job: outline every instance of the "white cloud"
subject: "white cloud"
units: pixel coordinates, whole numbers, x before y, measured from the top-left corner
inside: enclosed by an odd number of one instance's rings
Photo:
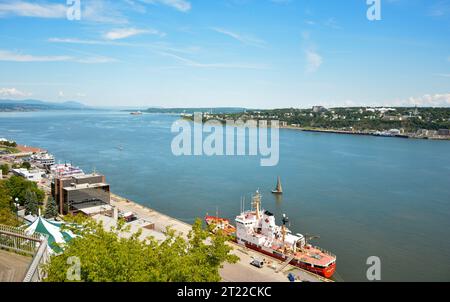
[[[52,18],[66,18],[66,6],[62,4],[53,4],[37,3],[33,3],[22,1],[12,1],[9,3],[0,3],[0,16],[5,15],[14,15],[26,17]]]
[[[0,61],[22,62],[51,62],[64,61],[68,61],[72,59],[72,57],[68,56],[38,56],[23,54],[21,53],[2,50],[0,50]]]
[[[165,52],[159,52],[160,55],[171,57],[189,67],[204,68],[228,69],[255,69],[259,70],[263,69],[267,69],[267,67],[262,65],[251,64],[235,63],[202,63],[173,54]]]
[[[0,95],[1,97],[12,98],[18,98],[31,96],[31,93],[21,91],[15,88],[0,88]]]
[[[108,41],[92,40],[85,40],[74,38],[49,38],[48,41],[54,43],[60,43],[75,44],[79,44],[98,45],[108,45],[112,43]]]
[[[442,73],[438,74],[433,74],[436,76],[448,78],[450,78],[450,74]]]
[[[124,9],[119,1],[90,0],[89,0],[81,0],[82,4],[81,20],[85,21],[101,23],[121,24],[125,24],[129,22],[127,18],[122,13]]]
[[[51,1],[34,3],[30,1],[14,0],[7,3],[0,3],[0,17],[5,16],[35,17],[38,18],[59,18],[63,19],[67,18],[67,8],[65,0],[58,1],[58,3],[51,3]],[[129,23],[127,19],[122,13],[124,8],[120,1],[92,0],[81,0],[81,21],[102,23],[121,24]]]
[[[428,94],[420,97],[411,97],[405,100],[398,100],[393,103],[399,104],[405,106],[419,106],[423,107],[427,106],[436,107],[446,107],[450,106],[450,93],[446,93],[448,94],[436,94],[432,95]]]
[[[5,50],[0,50],[0,61],[17,62],[73,62],[90,64],[114,62],[114,59],[101,56],[78,57],[66,56],[40,56],[18,53],[20,52],[13,52]]]
[[[245,44],[257,46],[261,46],[265,44],[265,41],[252,37],[247,36],[230,31],[222,28],[218,28],[214,27],[213,30],[217,32],[225,35]]]
[[[117,40],[122,39],[141,34],[150,34],[155,35],[164,36],[164,33],[162,33],[154,29],[147,29],[127,28],[122,28],[120,29],[115,29],[108,32],[104,34],[104,38],[108,40]]]
[[[306,63],[307,61],[306,71],[310,73],[315,72],[319,69],[323,62],[323,58],[316,52],[311,50],[307,50],[306,53]]]
[[[100,64],[104,63],[117,62],[117,60],[112,58],[100,56],[91,56],[93,57],[78,58],[73,61],[75,62],[87,64]]]
[[[152,4],[160,4],[168,6],[182,12],[186,12],[191,10],[192,6],[190,2],[185,0],[141,0],[142,2]]]

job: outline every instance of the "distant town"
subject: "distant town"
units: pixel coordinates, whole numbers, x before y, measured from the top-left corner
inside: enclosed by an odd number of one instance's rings
[[[411,138],[436,139],[450,140],[450,108],[386,107],[359,107],[327,108],[320,106],[314,106],[310,109],[296,109],[292,108],[267,110],[247,110],[237,113],[215,113],[211,111],[203,113],[203,121],[216,120],[224,123],[228,120],[240,120],[244,121],[251,120],[278,120],[282,128],[300,129],[304,131],[327,132],[346,134],[384,136]],[[190,113],[182,113],[183,117],[192,120],[194,116]]]

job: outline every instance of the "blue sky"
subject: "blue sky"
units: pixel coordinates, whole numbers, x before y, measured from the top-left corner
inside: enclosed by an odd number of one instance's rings
[[[194,107],[239,106],[256,108],[305,107],[317,104],[328,106],[368,105],[425,106],[450,106],[450,0],[381,0],[381,21],[367,20],[368,5],[365,0],[93,0],[81,0],[81,20],[68,21],[66,0],[52,1],[0,0],[0,98],[15,99],[33,98],[54,101],[76,100],[94,106],[135,106]]]

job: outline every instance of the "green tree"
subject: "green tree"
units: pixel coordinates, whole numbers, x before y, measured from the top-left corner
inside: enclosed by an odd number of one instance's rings
[[[44,217],[48,219],[49,218],[53,218],[57,216],[58,214],[58,210],[57,205],[54,199],[53,198],[49,198],[47,201],[46,207],[45,209],[45,213]]]
[[[45,196],[45,192],[38,188],[37,184],[23,178],[19,176],[13,176],[6,181],[6,186],[8,187],[10,196],[14,198],[18,198],[21,205],[24,205],[26,192],[28,191],[35,192],[38,202],[42,202]]]
[[[6,164],[2,164],[0,167],[1,171],[2,171],[2,175],[7,175],[9,173],[9,169],[10,169],[8,164],[4,163]]]
[[[10,196],[9,191],[5,183],[5,181],[0,181],[0,224],[15,226],[16,226],[20,225],[17,219],[17,215],[15,213],[15,209],[12,203],[13,201],[12,197]]]
[[[71,266],[67,264],[69,257],[79,257],[81,268],[81,281],[90,282],[209,282],[220,281],[219,269],[225,261],[234,263],[238,260],[237,256],[229,254],[232,248],[226,244],[227,238],[222,235],[214,235],[202,228],[201,220],[197,220],[192,229],[187,240],[175,234],[173,230],[167,229],[166,238],[161,244],[153,238],[148,238],[143,241],[139,239],[140,231],[124,238],[118,235],[126,230],[123,221],[119,223],[117,228],[107,232],[102,225],[90,219],[84,220],[78,216],[71,222],[76,222],[79,227],[70,229],[79,235],[70,241],[62,254],[51,257],[50,262],[44,268],[48,275],[46,281],[53,282],[61,282],[68,281],[66,273]]]
[[[28,162],[23,162],[21,166],[21,168],[24,168],[28,170],[31,169],[31,164]]]
[[[28,214],[34,215],[38,215],[38,210],[39,206],[37,198],[35,192],[28,190],[25,194],[25,213]]]

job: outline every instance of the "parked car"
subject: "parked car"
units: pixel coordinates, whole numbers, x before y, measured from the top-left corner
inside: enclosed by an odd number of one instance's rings
[[[264,262],[261,260],[257,258],[254,258],[250,264],[256,267],[261,268],[264,266]]]

